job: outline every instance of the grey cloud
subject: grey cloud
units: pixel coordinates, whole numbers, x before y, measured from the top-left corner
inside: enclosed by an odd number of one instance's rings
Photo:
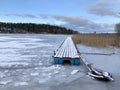
[[[61,24],[61,26],[62,26],[76,30],[86,32],[90,31],[89,32],[93,31],[100,32],[101,32],[102,29],[103,31],[106,30],[113,28],[114,25],[111,25],[103,23],[97,23],[89,19],[84,17],[70,16],[55,15],[45,15],[45,17],[46,19],[50,17],[58,21],[61,21],[65,23]],[[44,17],[44,15],[41,16]]]
[[[7,14],[4,16],[13,16],[25,18],[37,18],[37,16],[30,14]]]
[[[24,17],[33,18],[37,18],[37,16],[29,14],[25,14]]]
[[[110,0],[98,0],[96,3],[92,4],[89,5],[92,6],[99,6],[106,7],[111,6],[109,7],[114,6],[115,6],[120,4],[120,0],[114,0],[116,1]]]
[[[101,16],[110,16],[119,17],[120,15],[119,16],[120,11],[116,10],[115,7],[119,5],[120,5],[120,0],[112,1],[114,0],[98,0],[96,3],[87,5],[87,9],[89,13]]]
[[[49,18],[55,19],[53,20],[48,24],[54,24],[52,23],[54,20],[59,21],[62,23],[58,25],[62,26],[75,30],[82,32],[80,31],[85,32],[91,32],[95,31],[98,32],[102,32],[103,29],[103,31],[106,30],[111,30],[109,29],[113,28],[114,25],[107,24],[103,23],[97,23],[90,19],[85,17],[71,16],[56,15],[44,14],[37,15],[27,14],[8,14],[5,16],[13,16],[27,18],[33,18],[44,19],[48,19],[52,20]]]
[[[103,16],[110,16],[119,17],[120,15],[119,16],[119,11],[109,8],[96,7],[93,7],[89,8],[88,12],[96,15]]]
[[[47,14],[40,14],[39,16],[43,19],[46,19],[51,15]]]

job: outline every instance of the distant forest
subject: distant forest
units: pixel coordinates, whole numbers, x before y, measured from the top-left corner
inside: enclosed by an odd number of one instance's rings
[[[34,33],[39,34],[43,34],[44,32],[44,34],[48,33],[53,34],[77,34],[78,32],[71,29],[66,29],[68,28],[53,25],[45,24],[41,24],[27,23],[8,23],[0,22],[0,33],[21,33],[25,34],[26,33],[32,33],[30,34]]]

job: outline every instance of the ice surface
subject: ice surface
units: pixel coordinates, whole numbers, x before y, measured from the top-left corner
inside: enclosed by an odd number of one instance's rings
[[[3,78],[5,76],[1,71],[0,74],[0,78]]]
[[[116,52],[115,47],[109,47],[111,46],[103,48],[101,47],[102,48],[93,47],[82,45],[78,44],[80,45],[77,45],[81,53],[97,53],[110,54],[115,52],[115,50]]]
[[[41,84],[46,82],[50,79],[48,78],[43,78],[39,80],[40,85]]]
[[[85,74],[85,70],[82,65],[82,63],[80,66],[62,65],[52,65],[54,64],[50,62],[50,58],[53,54],[53,51],[57,48],[58,48],[61,43],[67,36],[61,35],[41,35],[37,34],[33,35],[18,35],[20,34],[14,35],[6,35],[2,34],[1,36],[0,34],[0,90],[9,90],[5,88],[14,86],[16,88],[10,90],[17,90],[18,90],[18,87],[22,87],[24,86],[29,88],[33,86],[48,85],[55,85],[66,82],[67,83],[72,82],[72,81],[84,76]],[[102,53],[103,52],[108,53],[115,52],[115,54],[111,55],[88,55],[82,54],[83,57],[89,62],[93,64],[93,66],[94,66],[100,69],[107,71],[111,73],[120,74],[118,68],[120,68],[120,49],[118,48],[109,47],[107,48],[97,48],[89,47],[81,45],[78,45],[78,48],[80,52],[98,52]],[[77,72],[78,69],[81,72]],[[34,90],[34,86],[32,89]],[[37,89],[39,90],[41,88]],[[9,44],[10,42],[10,46]]]
[[[5,85],[19,86],[35,84],[35,83],[44,84],[47,82],[47,83],[51,81],[53,82],[54,80],[57,81],[61,80],[61,78],[66,76],[70,75],[70,72],[77,67],[72,67],[70,70],[69,65],[67,69],[63,66],[59,65],[52,65],[52,63],[50,63],[50,58],[53,54],[53,51],[58,47],[62,40],[64,40],[67,36],[55,35],[16,35],[0,35],[0,74],[0,79],[1,85]]]
[[[115,54],[107,55],[98,55],[90,54],[92,55],[88,54],[81,54],[82,56],[83,57],[96,68],[101,69],[105,71],[107,71],[113,73],[120,73],[120,71],[119,71],[115,68],[120,68],[120,55],[119,51],[120,53],[120,48],[113,47],[99,48],[92,47],[81,45],[79,45],[77,46],[80,52],[91,53],[101,53],[105,54],[103,53],[110,54],[108,53],[113,53]]]
[[[7,66],[9,67],[13,65],[17,66],[18,65],[22,65],[24,66],[29,64],[31,59],[34,60],[36,57],[38,61],[39,58],[38,55],[41,57],[41,55],[45,55],[46,59],[49,56],[51,55],[47,55],[48,52],[43,48],[47,48],[45,49],[52,47],[53,45],[47,42],[43,42],[48,39],[44,38],[40,38],[33,36],[28,36],[24,38],[22,37],[25,35],[20,36],[22,35],[15,36],[9,35],[6,36],[2,35],[0,37],[0,66]],[[40,65],[42,65],[42,63],[37,63]]]

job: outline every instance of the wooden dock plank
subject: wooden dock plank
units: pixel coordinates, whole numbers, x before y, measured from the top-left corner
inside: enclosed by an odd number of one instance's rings
[[[73,41],[71,38],[72,37],[68,37],[62,44],[58,49],[56,52],[56,55],[55,53],[54,57],[61,58],[79,58],[79,56]]]

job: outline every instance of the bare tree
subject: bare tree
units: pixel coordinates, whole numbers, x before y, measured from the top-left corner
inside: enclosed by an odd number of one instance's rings
[[[119,35],[120,33],[120,23],[118,23],[117,25],[116,23],[115,30]]]
[[[115,30],[117,34],[117,43],[116,43],[119,47],[120,45],[120,23],[119,23],[115,25]]]

